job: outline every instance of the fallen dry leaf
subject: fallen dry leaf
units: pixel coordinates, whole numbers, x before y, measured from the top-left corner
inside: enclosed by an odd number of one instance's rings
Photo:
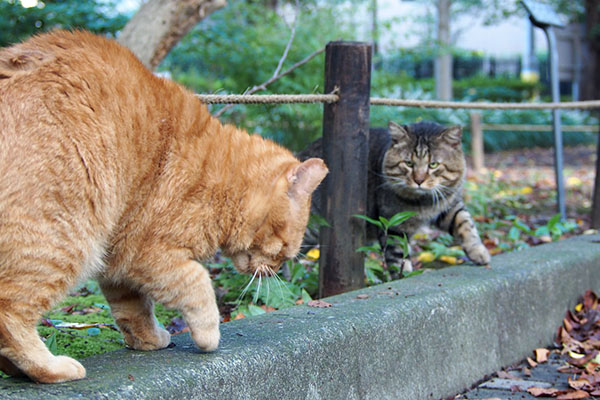
[[[327,308],[333,306],[329,303],[321,300],[311,300],[306,304],[310,307],[321,308]]]
[[[358,299],[365,299],[369,298],[369,295],[367,294],[360,294],[355,297]]]
[[[531,368],[535,368],[538,364],[538,363],[534,361],[534,360],[529,357],[527,357],[527,361]]]
[[[243,313],[239,312],[241,313],[236,314],[236,317],[235,315],[234,320],[237,320],[242,319],[246,317]]]
[[[581,390],[572,390],[574,391],[569,391],[563,394],[561,394],[557,396],[557,400],[571,400],[584,399],[590,397],[590,395],[588,392]]]
[[[556,396],[557,393],[561,392],[560,390],[553,388],[544,388],[536,387],[534,386],[527,389],[527,392],[536,397],[545,396],[545,397],[550,396]]]
[[[547,361],[548,360],[548,356],[550,352],[548,349],[544,348],[538,348],[534,350],[536,358],[537,363],[543,363]]]
[[[522,379],[513,375],[508,372],[501,370],[497,372],[498,377],[502,379],[517,380],[522,380]]]

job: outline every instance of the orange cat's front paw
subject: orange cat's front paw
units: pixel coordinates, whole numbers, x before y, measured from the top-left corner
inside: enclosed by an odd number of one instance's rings
[[[41,383],[57,383],[81,379],[85,378],[86,374],[86,370],[78,361],[66,356],[56,356],[51,359],[45,370],[36,370],[30,372],[30,377],[34,380]]]
[[[219,325],[217,324],[215,328],[198,329],[192,330],[192,337],[194,341],[199,348],[204,351],[209,352],[216,350],[218,346],[220,340],[220,336]]]
[[[130,332],[128,332],[124,329],[122,329],[125,341],[129,347],[138,350],[148,351],[162,349],[168,346],[171,340],[171,336],[168,331],[157,326],[156,326],[153,331],[139,331],[134,335]]]

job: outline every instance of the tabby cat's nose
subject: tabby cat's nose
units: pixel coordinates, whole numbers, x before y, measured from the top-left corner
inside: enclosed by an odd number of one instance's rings
[[[416,176],[415,175],[414,180],[417,185],[421,185],[425,180],[426,178],[423,176]]]

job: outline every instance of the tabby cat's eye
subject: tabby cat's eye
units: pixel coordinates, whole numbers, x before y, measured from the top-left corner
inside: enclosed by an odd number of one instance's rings
[[[439,163],[437,162],[431,162],[430,164],[429,162],[429,167],[430,169],[434,169],[438,167],[439,165]]]
[[[404,162],[407,167],[413,167],[414,163],[412,161],[408,160],[404,161]]]

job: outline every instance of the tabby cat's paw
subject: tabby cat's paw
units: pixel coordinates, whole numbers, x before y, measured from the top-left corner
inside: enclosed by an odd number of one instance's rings
[[[481,265],[486,265],[490,263],[491,257],[487,249],[483,244],[479,243],[479,244],[468,249],[464,249],[470,259],[475,263]]]
[[[402,259],[399,264],[403,273],[409,273],[413,271],[413,268],[412,263],[410,259]]]

